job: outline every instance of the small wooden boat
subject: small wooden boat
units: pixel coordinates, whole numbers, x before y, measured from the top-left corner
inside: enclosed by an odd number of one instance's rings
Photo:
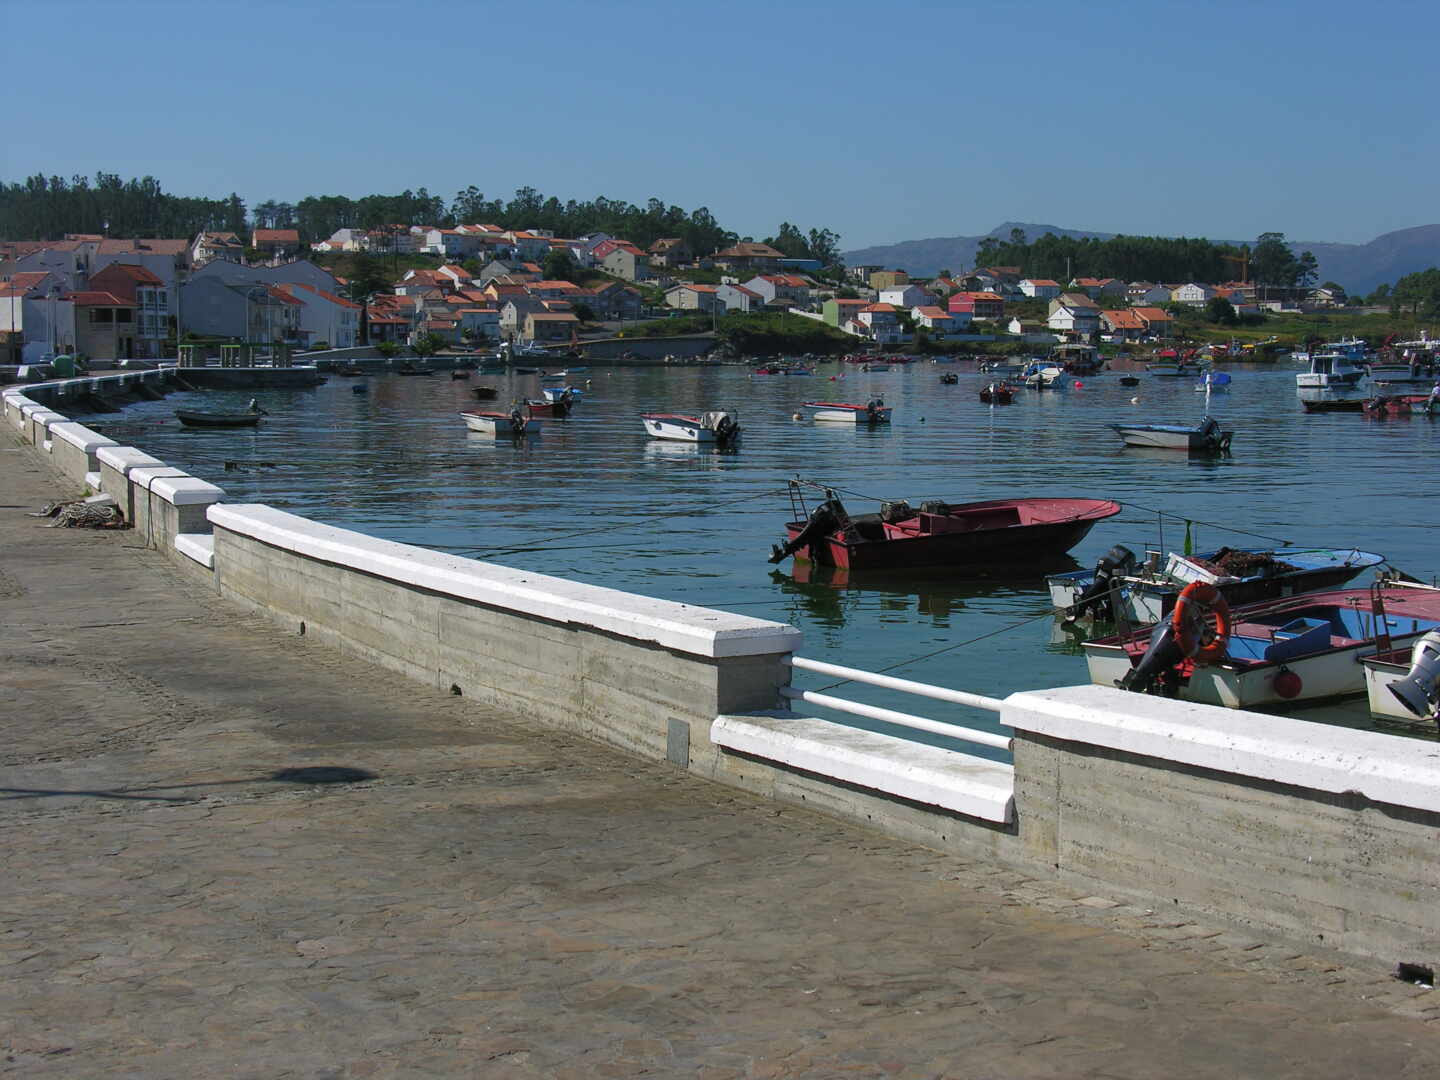
[[[940,382],[945,385],[953,385],[958,384],[959,380],[958,375],[953,372],[946,372],[941,374],[940,378]]]
[[[1338,397],[1323,399],[1301,399],[1301,403],[1305,412],[1309,413],[1332,412],[1359,412],[1363,411],[1365,399],[1357,397]]]
[[[395,374],[403,376],[418,376],[427,377],[433,375],[433,370],[426,368],[421,368],[407,362],[405,362],[395,369]]]
[[[993,404],[1012,404],[1014,393],[1014,388],[1004,381],[989,384],[979,390],[979,398],[982,403]]]
[[[1365,692],[1363,657],[1405,646],[1440,626],[1440,589],[1412,582],[1383,581],[1366,588],[1335,589],[1230,609],[1213,608],[1197,625],[1177,634],[1176,623],[1186,628],[1191,608],[1155,626],[1085,642],[1083,646],[1092,683],[1241,709],[1339,697]],[[1216,657],[1211,663],[1186,654],[1186,648],[1208,639],[1203,647]]]
[[[353,394],[364,394],[368,392],[368,384],[360,383],[352,385],[351,389]]]
[[[1228,372],[1207,371],[1201,375],[1194,388],[1196,392],[1202,392],[1207,393],[1228,391],[1233,378]]]
[[[811,410],[812,420],[819,422],[830,422],[873,425],[891,423],[892,408],[884,404],[883,399],[875,398],[864,404],[807,401],[802,403],[802,407]]]
[[[1071,381],[1062,366],[1045,362],[1033,362],[1021,370],[1020,377],[1025,386],[1035,389],[1065,389]]]
[[[540,433],[542,423],[533,419],[518,407],[509,412],[474,410],[467,410],[459,413],[469,430],[482,434],[501,436],[535,435]]]
[[[334,369],[334,375],[346,377],[357,377],[364,376],[368,373],[363,369],[354,365],[347,365]]]
[[[550,416],[558,419],[567,417],[573,409],[575,399],[562,395],[552,400],[546,399],[527,399],[524,403],[528,412],[532,416]]]
[[[583,398],[583,392],[580,388],[570,385],[552,387],[543,387],[541,391],[544,398],[549,401],[555,401],[566,396],[570,401],[577,403]]]
[[[498,395],[498,388],[491,386],[477,386],[471,386],[471,392],[473,396],[480,400],[495,400]]]
[[[1153,564],[1136,567],[1134,554],[1117,544],[1093,568],[1052,575],[1046,579],[1054,605],[1072,622],[1092,613],[1103,621],[1127,620],[1134,624],[1151,624],[1170,614],[1182,589],[1194,580],[1213,584],[1231,607],[1343,586],[1361,573],[1384,563],[1383,555],[1354,549],[1302,548],[1284,546],[1270,549],[1226,547],[1193,555],[1170,553],[1164,567],[1158,567],[1158,551]]]
[[[1128,446],[1184,450],[1193,453],[1222,453],[1228,451],[1233,437],[1233,431],[1223,431],[1217,421],[1208,416],[1196,425],[1142,424],[1110,424]]]
[[[1366,415],[1379,418],[1405,416],[1415,413],[1430,414],[1436,407],[1436,398],[1430,395],[1420,394],[1399,394],[1397,395],[1381,395],[1363,400],[1361,408]]]
[[[175,410],[175,415],[184,426],[202,428],[229,428],[252,427],[257,425],[261,417],[269,414],[252,399],[246,411],[239,413],[221,413],[179,409]]]
[[[471,374],[469,370],[461,369],[456,369],[451,371],[450,376],[452,380],[463,380],[471,378]]]
[[[861,372],[871,372],[869,373],[887,372],[891,370],[891,364],[882,362],[869,362],[861,365]]]
[[[726,447],[734,444],[741,431],[735,414],[722,410],[713,410],[697,414],[683,414],[654,412],[640,414],[647,434],[654,438]]]
[[[1124,386],[1131,387],[1138,386],[1140,383],[1140,379],[1135,376],[1128,376],[1121,376],[1119,379],[1120,384]]]
[[[769,561],[778,562],[789,556],[853,570],[945,569],[960,572],[976,572],[1003,566],[1040,570],[1079,543],[1099,521],[1121,512],[1114,501],[1083,498],[1025,498],[952,504],[939,501],[924,501],[917,510],[904,501],[883,503],[879,513],[852,517],[831,489],[824,488],[825,499],[811,514],[785,524],[786,543],[774,547]],[[800,515],[806,514],[799,481],[791,481],[792,508]]]

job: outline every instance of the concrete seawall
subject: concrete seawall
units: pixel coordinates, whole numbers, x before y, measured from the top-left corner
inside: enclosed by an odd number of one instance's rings
[[[1085,686],[1014,694],[1004,701],[1000,720],[1014,732],[1014,767],[778,712],[800,634],[791,626],[594,587],[380,540],[260,505],[225,505],[222,489],[65,420],[25,389],[4,395],[4,421],[71,481],[113,494],[148,545],[166,553],[198,581],[293,632],[305,633],[418,681],[496,705],[519,706],[529,718],[786,803],[801,805],[940,850],[1114,892],[1390,964],[1440,965],[1440,745]]]

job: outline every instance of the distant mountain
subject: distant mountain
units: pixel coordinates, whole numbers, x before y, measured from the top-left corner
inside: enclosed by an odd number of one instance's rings
[[[1319,262],[1319,281],[1333,280],[1355,293],[1368,293],[1381,283],[1392,283],[1407,274],[1440,265],[1440,225],[1426,225],[1390,232],[1362,245],[1315,241],[1293,242],[1289,245],[1296,253],[1311,251]],[[904,269],[919,276],[933,275],[945,267],[956,271],[972,267],[979,245],[987,236],[1007,241],[1013,229],[1020,228],[1031,241],[1049,232],[1066,237],[1109,239],[1115,234],[1062,228],[1046,224],[1006,222],[982,236],[934,238],[866,248],[844,253],[846,265],[872,264]],[[1255,243],[1251,241],[1219,241],[1231,243]]]

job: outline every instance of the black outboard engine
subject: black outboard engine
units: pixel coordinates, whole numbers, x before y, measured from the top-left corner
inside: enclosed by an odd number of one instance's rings
[[[1097,562],[1093,584],[1085,589],[1070,607],[1063,620],[1066,625],[1073,624],[1088,614],[1093,614],[1098,621],[1113,622],[1115,618],[1113,595],[1116,579],[1133,573],[1135,566],[1135,554],[1122,545],[1115,545]]]
[[[837,499],[831,498],[821,503],[811,514],[805,526],[795,538],[783,544],[774,544],[768,562],[779,563],[795,552],[822,540],[848,518],[846,512]]]
[[[1179,685],[1178,665],[1186,658],[1170,620],[1166,620],[1156,625],[1152,633],[1150,646],[1138,665],[1115,683],[1119,688],[1139,693],[1155,693],[1155,683],[1159,682],[1159,693],[1167,697],[1178,697]]]

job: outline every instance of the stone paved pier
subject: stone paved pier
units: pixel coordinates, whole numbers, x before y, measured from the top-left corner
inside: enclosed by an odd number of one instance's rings
[[[629,1077],[1302,1078],[1440,1076],[1440,997],[1373,968],[1196,923],[1175,910],[1149,910],[932,852],[746,796],[403,680],[228,607],[128,533],[50,529],[24,512],[69,492],[33,451],[0,430],[0,842],[0,1075],[47,1077]]]

